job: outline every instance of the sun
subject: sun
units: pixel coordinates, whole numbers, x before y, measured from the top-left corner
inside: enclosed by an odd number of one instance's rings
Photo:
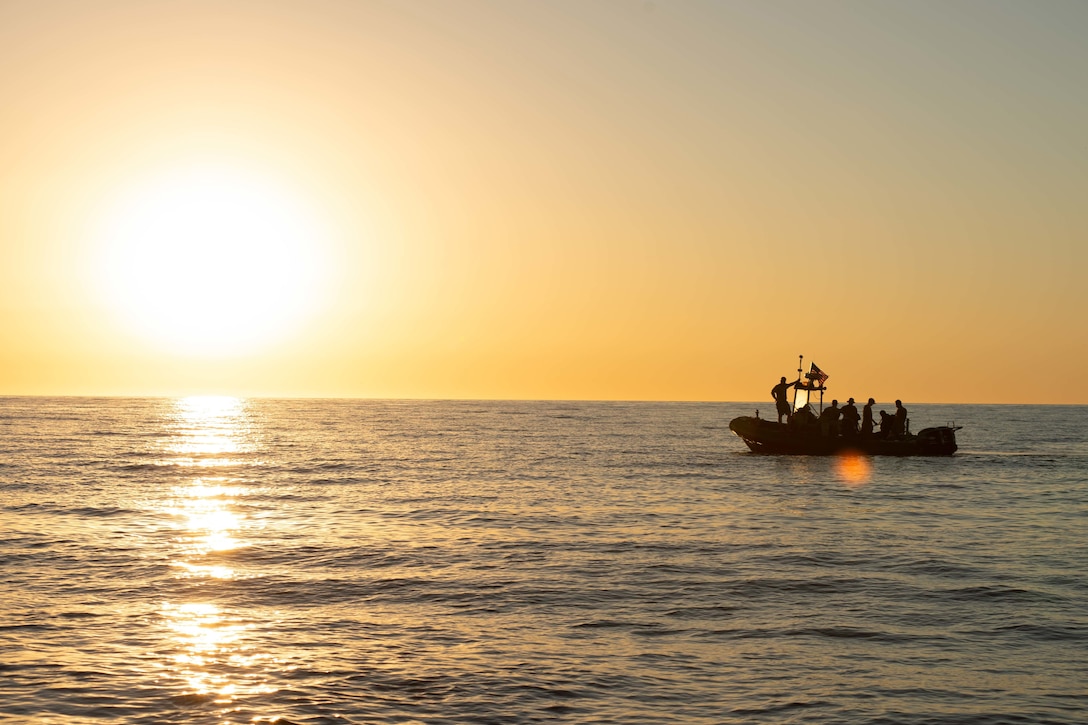
[[[292,334],[319,306],[327,270],[328,233],[319,216],[290,188],[265,174],[213,164],[202,164],[157,173],[119,195],[103,217],[97,280],[107,301],[127,326],[142,337],[175,352],[197,355],[222,355],[248,352]]]

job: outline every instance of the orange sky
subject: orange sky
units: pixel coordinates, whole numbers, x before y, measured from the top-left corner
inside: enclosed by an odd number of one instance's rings
[[[830,373],[833,395],[933,402],[1088,403],[1088,392],[1071,384],[1088,354],[1082,319],[1087,307],[1088,90],[1088,6],[1080,4],[927,3],[377,2],[336,1],[0,2],[0,394],[359,396],[365,397],[761,400],[803,353]]]

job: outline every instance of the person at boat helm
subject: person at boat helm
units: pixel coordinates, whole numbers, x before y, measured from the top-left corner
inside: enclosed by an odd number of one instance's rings
[[[778,416],[778,422],[781,423],[784,415],[788,423],[790,416],[790,404],[788,400],[788,391],[797,386],[799,381],[792,383],[788,383],[786,377],[784,376],[780,378],[780,383],[771,389],[771,394],[775,402]]]
[[[811,406],[807,404],[794,412],[789,421],[790,425],[796,428],[804,428],[813,425],[817,423],[817,418]]]
[[[867,403],[863,408],[861,426],[861,436],[868,437],[872,436],[874,428],[873,407],[876,401],[870,397]]]
[[[853,398],[851,396],[841,410],[841,434],[845,437],[853,438],[857,435],[859,415]]]
[[[895,402],[896,410],[894,416],[894,423],[892,429],[892,433],[893,437],[901,437],[906,435],[907,425],[907,409],[903,406],[902,401],[897,399]]]

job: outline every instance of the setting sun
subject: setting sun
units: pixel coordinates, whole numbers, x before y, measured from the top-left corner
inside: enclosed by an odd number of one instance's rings
[[[761,400],[801,350],[818,357],[853,394],[882,400],[1083,403],[1088,391],[1068,384],[1088,354],[1088,336],[1072,334],[1087,303],[1084,186],[1085,51],[1076,3],[1055,14],[1003,7],[991,26],[935,2],[835,10],[811,3],[551,3],[238,0],[230,2],[0,2],[0,85],[5,101],[0,153],[0,388],[10,394],[645,400]],[[936,48],[897,39],[913,25]]]
[[[111,307],[133,331],[171,351],[195,355],[217,355],[244,352],[284,336],[318,307],[328,237],[315,215],[285,189],[255,173],[208,165],[174,170],[145,180],[120,195],[104,216],[98,281]]]

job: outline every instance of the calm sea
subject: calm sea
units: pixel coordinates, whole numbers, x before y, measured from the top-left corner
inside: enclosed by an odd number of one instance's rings
[[[639,723],[1088,723],[1088,407],[911,406],[912,428],[952,421],[964,426],[954,458],[849,460],[755,456],[727,429],[728,421],[756,404],[100,399],[0,398],[0,723]]]

